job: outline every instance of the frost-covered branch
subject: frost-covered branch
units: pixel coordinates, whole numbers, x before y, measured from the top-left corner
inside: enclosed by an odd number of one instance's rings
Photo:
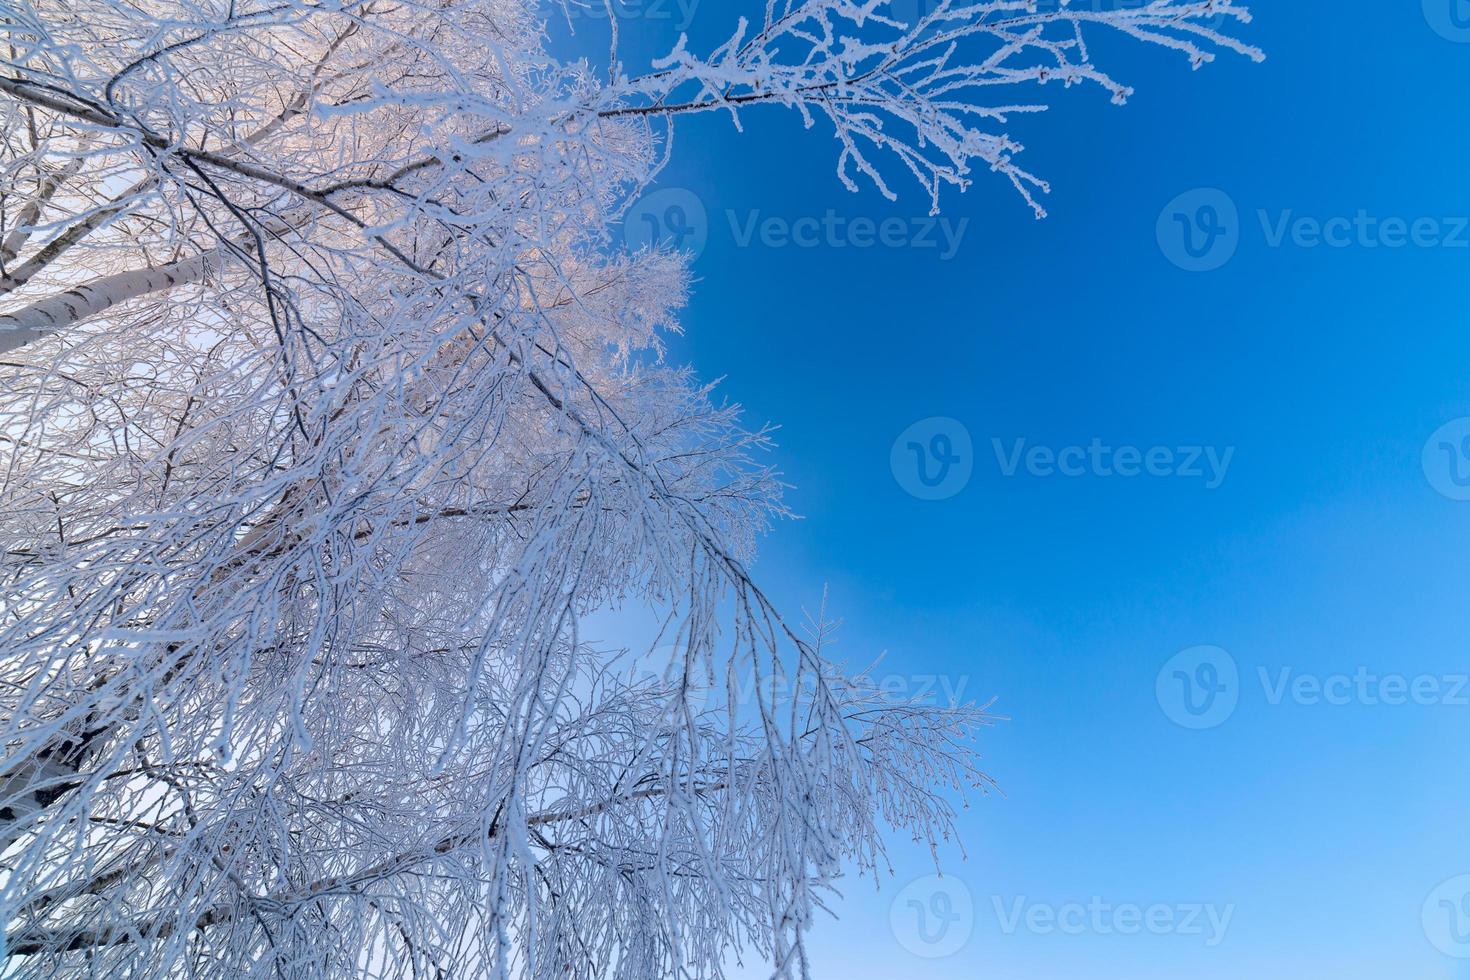
[[[684,40],[647,75],[613,87],[630,103],[610,112],[616,116],[655,117],[720,110],[738,120],[744,108],[772,102],[798,111],[808,126],[823,117],[839,140],[838,177],[853,191],[866,179],[892,200],[896,196],[882,172],[883,157],[892,158],[927,189],[937,212],[943,187],[967,188],[975,161],[1007,177],[1039,216],[1045,214],[1033,195],[1048,185],[1013,162],[1022,147],[1001,129],[1013,115],[1043,111],[1046,104],[1012,91],[1054,84],[1064,88],[1083,83],[1099,86],[1120,104],[1133,92],[1093,63],[1088,46],[1089,31],[1112,31],[1177,51],[1199,68],[1223,49],[1261,60],[1262,52],[1237,40],[1219,25],[1249,23],[1248,10],[1227,0],[1122,4],[1114,9],[1031,0],[946,0],[908,5],[921,13],[909,23],[897,17],[886,0],[772,0],[759,31],[742,19],[731,38],[709,57],[693,54]]]
[[[0,514],[0,919],[8,924],[6,976],[717,977],[737,950],[764,958],[779,977],[804,974],[803,936],[844,873],[883,873],[886,835],[896,830],[937,847],[951,834],[954,799],[987,787],[971,739],[990,720],[982,707],[899,702],[831,662],[822,618],[809,633],[788,623],[748,570],[760,534],[784,512],[764,430],[750,431],[710,387],[662,359],[690,283],[685,257],[655,249],[624,256],[608,247],[619,216],[655,177],[683,116],[787,108],[835,135],[840,177],[891,193],[892,174],[912,174],[935,201],[982,165],[1005,175],[1029,201],[1044,185],[1015,164],[1008,119],[1039,107],[1036,85],[1088,83],[1119,99],[1127,90],[1094,64],[1086,41],[1102,31],[1174,49],[1198,65],[1220,50],[1256,55],[1219,26],[1248,20],[1233,3],[1165,0],[1108,11],[995,0],[942,0],[918,23],[901,23],[882,0],[777,0],[709,53],[680,43],[645,74],[611,66],[560,62],[547,51],[534,5],[522,0],[442,0],[430,5],[292,0],[0,0]],[[589,615],[632,605],[663,613],[661,682],[633,681],[582,631]],[[693,691],[724,692],[704,711]]]

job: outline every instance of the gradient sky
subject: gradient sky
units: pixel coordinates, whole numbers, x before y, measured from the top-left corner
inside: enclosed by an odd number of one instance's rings
[[[988,767],[1006,795],[976,800],[962,819],[968,857],[942,855],[971,898],[972,914],[904,886],[933,870],[925,854],[895,841],[896,876],[879,892],[854,879],[838,920],[812,936],[817,976],[832,978],[1470,978],[1470,943],[1470,901],[1450,931],[1470,866],[1470,688],[1454,694],[1470,638],[1470,502],[1455,499],[1460,431],[1438,429],[1470,413],[1470,229],[1469,139],[1470,5],[1458,0],[1258,4],[1244,36],[1270,53],[1263,66],[1230,56],[1193,74],[1179,57],[1131,44],[1098,43],[1096,57],[1138,93],[1121,109],[1095,91],[1049,89],[1053,111],[1014,123],[1027,165],[1054,185],[1039,223],[1001,180],[982,174],[969,193],[944,200],[950,221],[969,220],[959,250],[742,246],[727,217],[923,217],[928,199],[911,185],[898,203],[840,187],[830,133],[779,110],[747,113],[743,135],[717,115],[686,123],[660,186],[694,193],[709,214],[695,293],[675,353],[747,407],[749,421],[780,423],[776,456],[802,520],[779,526],[765,543],[756,573],[788,609],[815,603],[828,582],[844,655],[855,663],[887,649],[886,672],[941,676],[1011,718],[983,738]],[[1234,453],[1217,488],[1191,477],[1005,474],[992,440],[1005,446],[1209,447]],[[896,480],[889,451],[913,422],[950,417],[971,437],[969,484],[945,500],[918,500]],[[1155,691],[1160,671],[1181,649],[1218,646],[1238,668],[1230,717],[1200,731],[1176,724]],[[1386,704],[1356,683],[1342,705],[1272,694],[1284,671],[1309,683],[1362,673],[1433,679],[1447,704]],[[1203,912],[1199,932],[1131,933],[1113,912],[1066,931],[1045,928],[1045,914],[1098,904],[1160,906],[1179,923],[1196,904],[1231,916],[1217,943]],[[692,1],[662,0],[621,25],[629,63],[668,44]],[[691,38],[715,39],[749,3],[707,0],[692,7]],[[1203,243],[1236,251],[1215,271],[1184,271],[1183,221]],[[962,916],[936,945],[915,941],[917,908]],[[1303,218],[1334,223],[1337,245],[1318,244]],[[1397,248],[1391,217],[1420,232]],[[1006,926],[1018,903],[1042,924]]]

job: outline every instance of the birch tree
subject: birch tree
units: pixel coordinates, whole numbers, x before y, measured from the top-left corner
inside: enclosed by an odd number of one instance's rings
[[[940,200],[974,182],[1008,186],[1039,213],[1046,184],[1020,164],[1010,120],[1042,108],[1042,88],[1088,86],[1122,102],[1129,90],[1093,62],[1088,42],[1104,32],[1168,48],[1198,68],[1221,52],[1260,57],[1234,36],[1248,14],[1229,0],[1166,0],[1101,6],[1022,0],[770,0],[711,51],[681,41],[645,72],[624,67],[610,16],[606,65],[554,58],[538,8],[525,0],[0,0],[0,566],[0,908],[8,977],[705,978],[743,958],[782,978],[809,974],[802,939],[845,874],[882,876],[891,833],[939,847],[951,834],[956,801],[988,787],[974,749],[985,708],[897,699],[832,660],[824,617],[802,628],[771,603],[748,572],[756,539],[784,511],[764,432],[661,353],[689,291],[687,257],[658,247],[629,255],[612,246],[621,214],[656,178],[688,116],[792,112],[834,145],[838,180]],[[662,611],[660,676],[634,681],[583,626],[593,611],[638,604]]]

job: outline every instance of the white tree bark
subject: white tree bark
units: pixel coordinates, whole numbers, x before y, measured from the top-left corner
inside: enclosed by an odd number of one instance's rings
[[[138,269],[102,277],[42,299],[12,313],[0,314],[0,354],[9,353],[46,336],[107,312],[120,304],[164,290],[201,282],[221,265],[227,248],[220,246],[206,252],[157,267]]]

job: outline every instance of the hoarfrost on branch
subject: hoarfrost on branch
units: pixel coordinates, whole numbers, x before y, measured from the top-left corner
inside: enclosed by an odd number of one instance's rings
[[[930,203],[993,172],[1036,209],[1045,184],[1019,165],[1007,122],[1040,108],[1038,86],[1089,84],[1122,101],[1129,91],[1093,63],[1087,44],[1104,31],[1171,48],[1197,66],[1223,50],[1260,57],[1231,36],[1248,15],[1228,0],[1107,5],[976,0],[775,0],[702,55],[683,39],[644,74],[625,70],[612,29],[609,66],[561,62],[547,51],[541,10],[522,0],[0,0],[6,51],[0,82],[0,824],[0,902],[8,977],[713,977],[742,955],[784,977],[808,974],[802,938],[845,870],[881,875],[890,831],[938,846],[952,832],[951,800],[987,786],[971,743],[984,708],[897,699],[831,661],[827,621],[791,627],[746,572],[756,538],[783,511],[766,441],[692,376],[659,357],[690,283],[686,257],[658,248],[625,255],[610,245],[619,216],[656,177],[685,116],[787,110],[836,140],[837,177],[893,196],[911,181]],[[662,679],[632,681],[581,627],[589,612],[630,603],[664,611]],[[686,696],[714,684],[723,699]]]

